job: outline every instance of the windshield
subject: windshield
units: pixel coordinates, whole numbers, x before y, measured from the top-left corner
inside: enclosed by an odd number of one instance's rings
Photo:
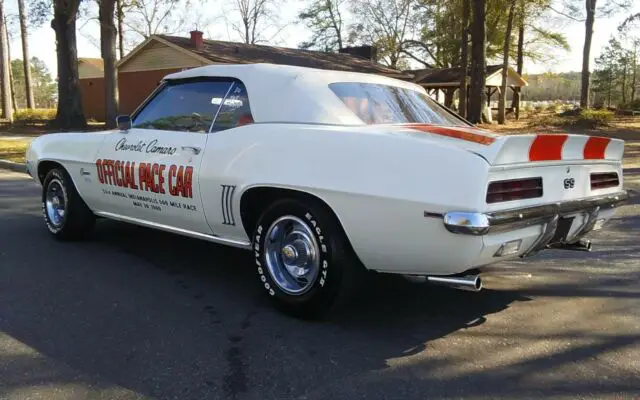
[[[450,126],[468,126],[463,120],[456,117],[425,94],[414,90],[394,86],[371,83],[351,82],[349,83],[333,83],[329,85],[330,89],[344,102],[347,107],[366,124],[386,124],[423,123]]]

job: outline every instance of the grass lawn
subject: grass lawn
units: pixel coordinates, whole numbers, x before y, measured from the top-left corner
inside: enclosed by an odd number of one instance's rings
[[[16,162],[25,163],[25,152],[32,138],[21,138],[1,137],[0,135],[0,159],[5,160]]]

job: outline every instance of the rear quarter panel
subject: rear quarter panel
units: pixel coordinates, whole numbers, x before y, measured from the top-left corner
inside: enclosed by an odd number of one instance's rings
[[[222,221],[219,204],[208,199],[220,199],[219,184],[236,185],[238,195],[233,198],[233,208],[239,211],[241,195],[253,187],[277,187],[294,189],[313,194],[329,204],[338,217],[357,254],[368,268],[384,271],[405,272],[423,272],[427,268],[435,273],[445,273],[470,261],[480,251],[482,239],[452,234],[445,230],[441,218],[424,218],[424,211],[439,213],[454,209],[462,211],[476,211],[481,203],[489,165],[480,157],[465,150],[444,144],[427,136],[420,138],[389,133],[381,129],[283,124],[255,124],[213,134],[209,139],[202,167],[201,185],[208,221]],[[218,232],[239,239],[248,239],[243,227],[216,226]]]

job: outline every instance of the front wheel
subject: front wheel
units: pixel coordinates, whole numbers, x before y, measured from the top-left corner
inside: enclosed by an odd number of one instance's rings
[[[66,240],[71,240],[82,239],[88,236],[93,228],[95,223],[95,217],[77,191],[68,173],[64,169],[56,168],[48,172],[43,182],[42,203],[42,209],[45,222],[48,229],[57,239]]]
[[[338,303],[350,298],[356,291],[358,277],[363,269],[352,250],[347,238],[336,218],[326,207],[313,201],[288,199],[275,202],[262,215],[257,224],[253,239],[255,262],[261,285],[279,309],[290,315],[302,318],[317,318],[323,315]]]

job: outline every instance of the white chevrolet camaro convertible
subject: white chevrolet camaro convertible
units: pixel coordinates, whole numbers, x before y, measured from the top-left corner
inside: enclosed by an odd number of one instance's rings
[[[480,267],[518,257],[526,257],[546,248],[590,250],[586,234],[601,227],[628,196],[622,187],[623,140],[563,134],[498,136],[476,128],[428,97],[424,89],[415,84],[374,75],[265,64],[205,66],[169,75],[132,115],[118,117],[119,129],[97,133],[59,133],[36,138],[27,151],[27,171],[42,187],[43,216],[49,231],[59,239],[86,238],[99,216],[251,250],[259,284],[279,308],[293,315],[317,317],[354,293],[364,270],[424,277],[428,281],[471,290],[481,290]]]

